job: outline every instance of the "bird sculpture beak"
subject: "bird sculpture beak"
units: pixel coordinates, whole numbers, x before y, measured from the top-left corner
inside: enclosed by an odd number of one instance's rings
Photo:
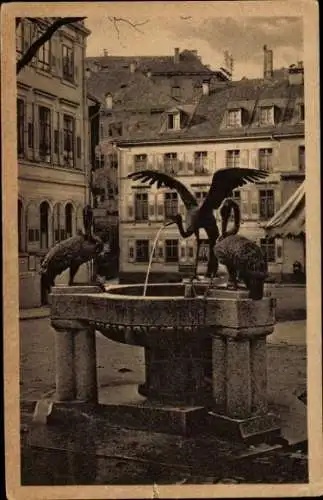
[[[173,224],[175,224],[175,222],[174,221],[170,221],[168,222],[163,226],[166,227],[167,227]]]

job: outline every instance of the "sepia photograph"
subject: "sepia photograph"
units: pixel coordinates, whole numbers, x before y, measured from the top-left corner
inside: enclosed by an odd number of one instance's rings
[[[322,414],[320,240],[320,206],[318,10],[315,1],[265,1],[46,3],[9,4],[2,8],[2,87],[4,250],[6,480],[8,498],[159,498],[220,497],[314,495],[322,488]]]

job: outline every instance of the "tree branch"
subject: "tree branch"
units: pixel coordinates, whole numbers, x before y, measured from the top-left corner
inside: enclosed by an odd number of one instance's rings
[[[68,18],[67,17],[63,18],[57,18],[45,31],[38,39],[33,42],[26,52],[25,52],[17,63],[16,67],[16,71],[17,75],[26,65],[28,65],[36,54],[40,47],[44,45],[60,27],[80,21],[85,19],[85,17],[72,17]]]
[[[118,24],[119,22],[127,24],[140,33],[144,33],[138,27],[146,24],[150,21],[148,20],[141,22],[135,23],[125,18],[113,16],[109,16],[109,18],[108,18],[113,25],[117,33],[118,40],[120,40],[120,30]]]

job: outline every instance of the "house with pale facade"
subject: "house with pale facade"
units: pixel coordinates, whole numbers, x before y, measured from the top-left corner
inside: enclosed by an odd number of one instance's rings
[[[174,176],[188,187],[201,202],[208,192],[213,174],[217,169],[233,167],[257,168],[268,171],[268,178],[254,184],[248,184],[234,191],[234,198],[240,205],[242,221],[240,233],[258,243],[266,256],[270,274],[279,278],[286,278],[293,273],[293,263],[298,260],[304,266],[303,246],[296,241],[268,237],[265,228],[266,224],[304,180],[305,171],[304,108],[304,72],[302,63],[291,66],[285,74],[276,77],[265,54],[264,79],[219,82],[211,87],[204,81],[201,97],[196,101],[172,104],[156,119],[153,112],[145,116],[140,131],[133,130],[125,137],[117,141],[119,172],[120,281],[143,281],[158,230],[167,220],[169,216],[178,213],[185,217],[186,209],[177,192],[167,189],[161,189],[127,178],[128,174],[138,170],[149,169],[161,171]],[[183,269],[194,264],[195,238],[181,239],[177,227],[173,225],[163,229],[159,235],[152,261],[151,275],[154,280],[178,279]],[[202,273],[207,259],[207,244],[201,256],[199,269]]]
[[[39,272],[41,260],[51,246],[83,229],[82,210],[89,199],[88,181],[90,160],[88,120],[88,107],[92,105],[87,98],[85,83],[85,68],[84,63],[86,39],[90,32],[81,21],[60,28],[40,49],[30,64],[21,70],[17,78],[17,145],[18,167],[18,230],[20,293],[20,308],[40,306],[46,299],[41,287]],[[51,18],[38,18],[34,20],[22,18],[16,33],[17,60],[25,52],[33,41],[38,38],[52,20]],[[87,266],[83,266],[76,278],[80,281],[87,279]],[[66,274],[58,277],[57,282],[66,282]]]

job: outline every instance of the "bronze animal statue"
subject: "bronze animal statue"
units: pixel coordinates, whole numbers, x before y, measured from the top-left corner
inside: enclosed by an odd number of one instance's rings
[[[249,298],[256,300],[262,300],[264,291],[264,283],[268,273],[267,263],[259,246],[254,242],[245,237],[237,234],[240,226],[240,211],[238,206],[233,200],[226,200],[221,208],[222,224],[222,233],[217,242],[214,248],[214,258],[212,262],[213,272],[217,271],[219,262],[227,267],[229,278],[228,286],[234,289],[238,288],[237,276],[244,283],[249,291]],[[234,210],[235,220],[234,226],[231,231],[227,231],[227,225],[232,209]]]
[[[64,271],[69,268],[70,269],[68,286],[73,286],[75,276],[80,266],[84,263],[96,258],[102,252],[104,245],[103,241],[98,237],[92,234],[93,216],[93,210],[88,204],[83,210],[83,215],[84,233],[80,232],[76,235],[69,238],[58,243],[51,248],[41,263],[40,275],[41,274],[44,286],[48,294],[55,283],[55,278]]]
[[[248,168],[224,168],[218,170],[214,173],[209,191],[201,206],[199,206],[198,201],[185,185],[176,179],[164,173],[152,170],[145,170],[132,173],[127,177],[149,183],[150,185],[157,184],[157,188],[165,187],[176,190],[180,196],[187,210],[186,219],[186,230],[184,229],[181,215],[179,214],[168,218],[177,224],[180,234],[183,238],[187,238],[194,234],[197,242],[197,247],[193,279],[196,278],[199,257],[199,253],[201,242],[199,234],[199,229],[204,228],[208,236],[209,250],[209,260],[207,272],[208,276],[212,275],[213,271],[212,263],[213,257],[213,249],[217,239],[219,236],[219,232],[213,211],[219,208],[225,199],[231,196],[234,189],[249,182],[254,182],[268,176],[268,173],[260,170]]]

